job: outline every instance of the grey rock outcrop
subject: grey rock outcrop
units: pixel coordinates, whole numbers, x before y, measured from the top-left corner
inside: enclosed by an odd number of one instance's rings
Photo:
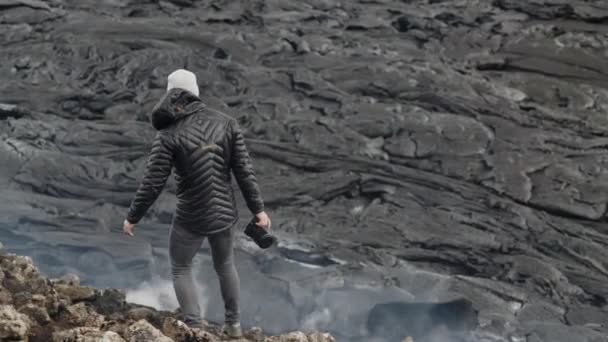
[[[37,285],[31,288],[37,293],[23,292],[23,286],[8,287],[21,292],[11,293],[7,290],[8,302],[15,302],[12,297],[21,298],[19,308],[9,304],[0,304],[0,340],[5,341],[99,342],[217,342],[224,340],[220,327],[206,322],[204,329],[192,329],[179,320],[175,312],[160,312],[151,308],[124,302],[124,293],[118,290],[110,289],[100,290],[80,285],[72,276],[61,279],[47,279],[40,273],[30,258],[26,258],[0,252],[0,259],[5,266],[0,271],[5,279],[38,279],[47,285],[43,287]],[[245,338],[240,340],[246,342],[267,340],[272,341],[285,341],[295,334],[267,337],[259,328],[246,330]],[[315,333],[312,341],[319,342],[334,341],[329,334]],[[96,294],[93,299],[90,295],[92,290]],[[48,307],[53,308],[49,315]]]

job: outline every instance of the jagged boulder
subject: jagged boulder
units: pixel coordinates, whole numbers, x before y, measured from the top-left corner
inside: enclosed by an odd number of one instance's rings
[[[21,291],[12,294],[13,302],[12,304],[17,308],[32,302],[33,298],[33,296],[31,292],[27,291]]]
[[[300,331],[295,331],[284,335],[278,336],[269,337],[264,340],[266,342],[335,342],[335,339],[330,334],[324,333],[316,333],[306,334]]]
[[[250,329],[249,329],[244,332],[244,335],[247,339],[258,342],[259,341],[264,341],[266,337],[263,332],[263,330],[259,327],[254,327]]]
[[[331,335],[327,333],[316,332],[307,335],[308,341],[309,342],[335,342],[336,340]]]
[[[89,286],[85,286],[65,284],[56,284],[54,287],[60,296],[70,299],[70,301],[74,302],[87,301],[93,301],[97,296],[97,292],[95,288]]]
[[[44,298],[44,305],[49,313],[50,316],[54,319],[59,319],[59,315],[72,303],[66,298],[61,298],[53,288],[51,293]]]
[[[150,308],[144,307],[139,307],[128,310],[125,317],[134,321],[138,321],[143,319],[149,321],[154,320],[158,314],[156,311]]]
[[[30,257],[22,256],[13,256],[15,255],[0,255],[0,267],[4,272],[4,278],[2,281],[4,287],[12,292],[46,293],[48,290],[48,280],[41,276],[37,268],[34,266],[33,261]]]
[[[133,321],[138,321],[143,319],[147,321],[156,327],[161,327],[165,319],[170,317],[174,317],[176,314],[168,311],[159,311],[151,307],[144,306],[138,304],[128,303],[123,312],[122,318],[124,318]]]
[[[60,320],[71,325],[75,326],[100,327],[103,323],[106,317],[95,312],[93,308],[85,303],[81,302],[67,307],[60,313]]]
[[[266,342],[308,342],[308,338],[306,334],[302,332],[298,331],[296,332],[291,332],[287,334],[279,336],[270,337],[266,339]]]
[[[39,325],[45,325],[51,322],[51,318],[47,310],[44,306],[40,306],[32,303],[30,303],[20,307],[18,311],[26,315]]]
[[[101,331],[97,328],[89,327],[80,327],[69,330],[52,333],[53,342],[124,342],[124,339],[120,335],[115,332],[109,331]]]
[[[31,326],[31,321],[27,316],[18,312],[12,305],[0,305],[0,341],[23,340],[27,340],[28,333]]]
[[[92,304],[100,314],[107,315],[114,313],[122,312],[124,310],[126,303],[126,295],[124,291],[116,289],[105,289],[96,297]]]
[[[7,305],[12,303],[12,296],[10,292],[2,286],[0,286],[0,305]],[[0,274],[3,274],[1,271]]]
[[[108,331],[112,331],[117,333],[122,336],[125,336],[125,332],[130,326],[130,325],[134,322],[129,320],[123,319],[119,319],[115,320],[106,320],[103,324],[101,328],[101,330]]]
[[[183,322],[174,318],[166,318],[163,323],[162,330],[163,333],[176,341],[182,342],[219,342],[220,338],[208,332],[197,329],[191,329]]]
[[[128,342],[174,342],[174,340],[166,336],[160,331],[153,326],[145,320],[139,320],[127,328],[124,333],[124,336]]]
[[[65,285],[76,286],[80,285],[80,279],[77,274],[69,273],[57,279],[52,279],[51,282],[56,285],[59,284]]]
[[[48,301],[46,296],[38,294],[34,294],[31,298],[31,303],[38,306],[42,306],[46,307],[46,305]]]

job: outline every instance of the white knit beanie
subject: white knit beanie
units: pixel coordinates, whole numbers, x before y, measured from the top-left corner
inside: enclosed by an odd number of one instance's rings
[[[197,96],[199,96],[199,90],[195,74],[189,71],[182,69],[178,69],[170,74],[168,77],[168,81],[167,90],[175,88],[179,88],[184,89],[192,93]]]

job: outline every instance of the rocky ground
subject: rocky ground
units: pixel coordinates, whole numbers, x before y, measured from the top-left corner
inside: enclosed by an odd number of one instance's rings
[[[60,342],[216,342],[228,340],[245,342],[250,341],[281,342],[331,342],[336,340],[330,335],[325,333],[305,333],[298,331],[278,336],[266,337],[260,328],[249,329],[241,339],[231,339],[221,333],[221,327],[206,323],[204,329],[191,329],[178,319],[179,313],[157,311],[152,308],[126,302],[124,292],[116,289],[107,289],[101,290],[88,286],[81,285],[78,276],[69,274],[59,279],[49,279],[44,277],[33,263],[32,258],[3,253],[0,249],[0,341]]]
[[[263,254],[240,234],[238,248],[239,269],[243,278],[244,325],[259,325],[269,332],[296,330],[303,326],[332,332],[339,341],[369,341],[365,327],[370,310],[382,302],[425,303],[466,297],[478,311],[478,332],[488,341],[608,341],[608,261],[606,213],[608,198],[608,4],[603,0],[438,0],[166,1],[0,0],[0,237],[10,251],[29,256],[49,275],[76,273],[85,284],[129,288],[157,274],[167,275],[166,238],[174,204],[174,183],[170,184],[132,240],[120,235],[120,225],[139,180],[154,129],[146,122],[149,110],[164,91],[166,74],[183,66],[197,73],[206,102],[237,117],[244,128],[275,229],[282,245]],[[200,256],[201,278],[210,294],[217,291],[206,249]],[[217,295],[209,296],[209,308],[219,308]],[[218,321],[222,311],[208,309],[208,315]]]

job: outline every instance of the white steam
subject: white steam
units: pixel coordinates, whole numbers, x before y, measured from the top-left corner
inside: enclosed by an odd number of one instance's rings
[[[176,310],[179,306],[175,293],[172,281],[170,280],[159,277],[155,277],[149,281],[145,281],[140,285],[138,287],[126,290],[126,301],[133,303],[152,307],[158,310],[163,310],[172,311]],[[201,311],[201,317],[205,317],[208,304],[208,298],[205,287],[196,282],[197,277],[194,277],[196,290],[198,296],[198,300]]]
[[[126,290],[126,300],[129,302],[148,306],[160,310],[167,310],[172,311],[179,307],[175,295],[172,282],[169,280],[159,278],[161,277],[157,277],[149,281],[145,281],[136,288]]]
[[[304,317],[302,321],[302,326],[303,330],[310,331],[317,331],[322,330],[320,331],[326,330],[328,326],[332,320],[332,315],[328,307],[313,312]]]

